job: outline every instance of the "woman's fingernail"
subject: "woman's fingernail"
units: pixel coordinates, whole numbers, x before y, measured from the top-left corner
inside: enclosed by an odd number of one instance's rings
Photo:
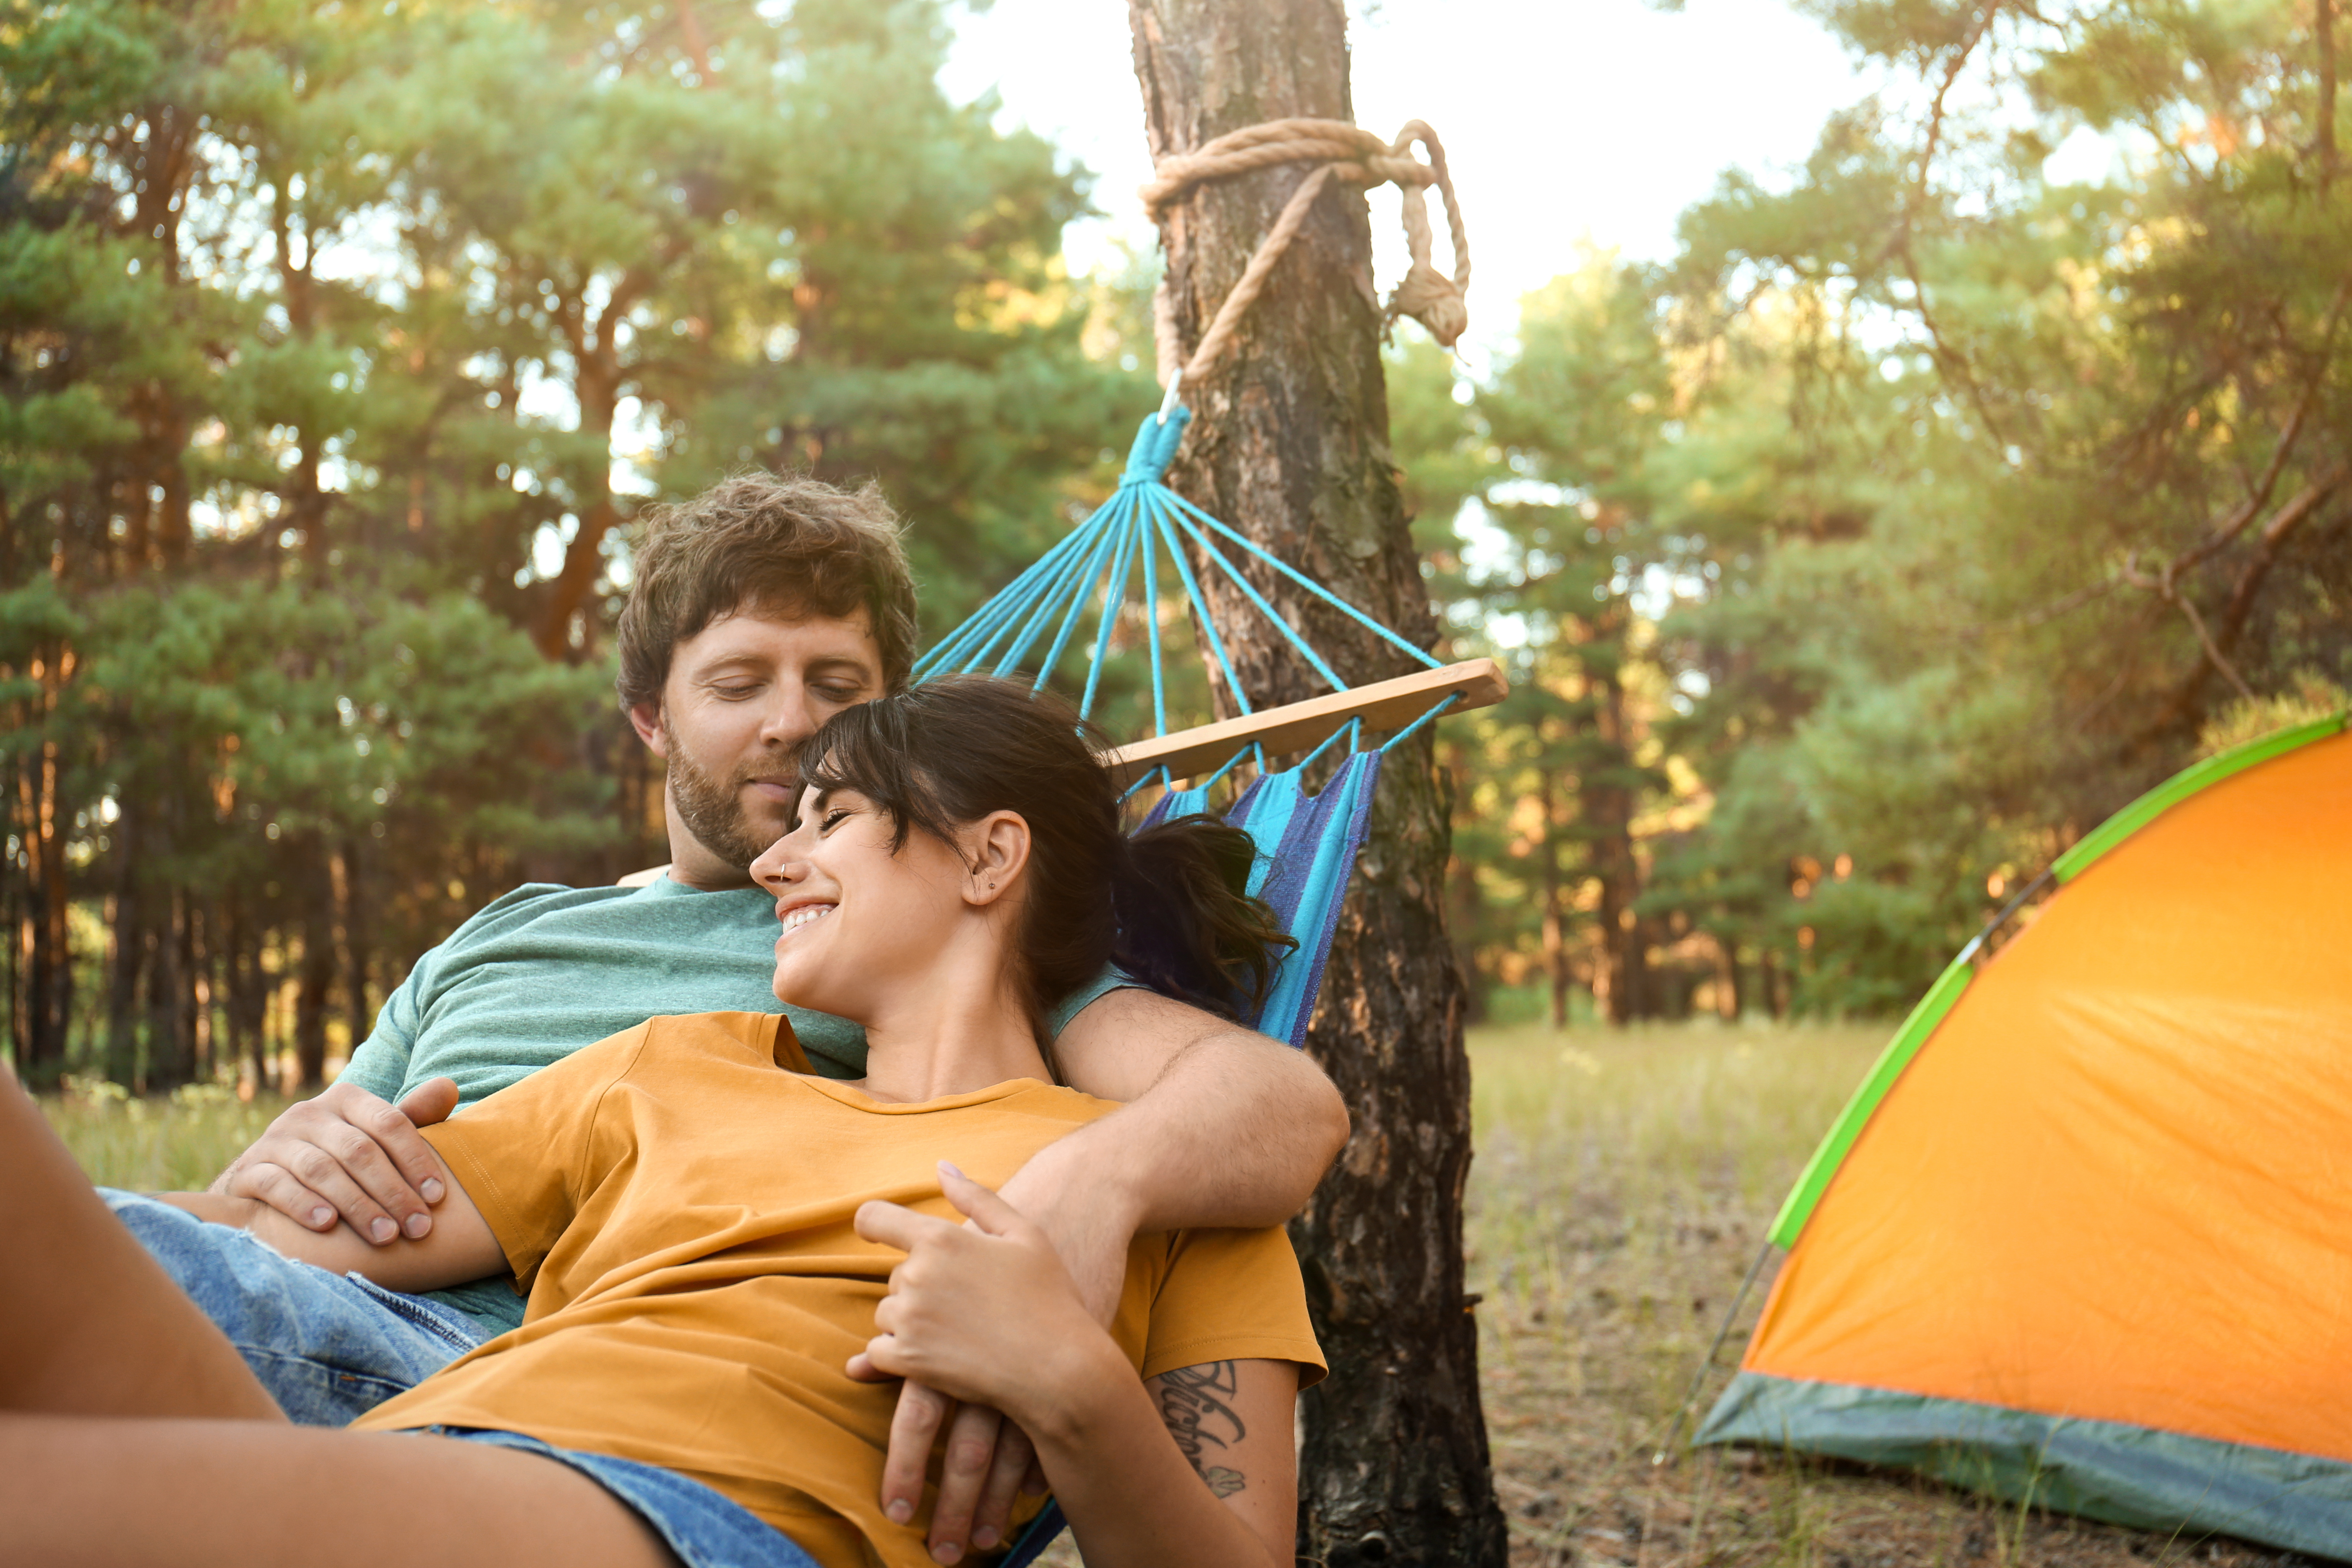
[[[947,1161],[940,1161],[938,1165],[940,1170],[959,1179],[970,1180],[953,1163]]]
[[[420,1239],[429,1233],[433,1223],[431,1215],[420,1213],[411,1215],[405,1223],[405,1232],[413,1239]]]
[[[975,1530],[972,1536],[971,1544],[975,1550],[983,1552],[992,1549],[997,1543],[999,1538],[998,1533],[993,1528],[982,1525]]]
[[[385,1243],[394,1238],[399,1230],[388,1217],[379,1217],[370,1223],[370,1233],[373,1240],[379,1243]]]
[[[429,1204],[437,1204],[444,1197],[445,1188],[437,1179],[428,1177],[419,1184],[419,1194]]]
[[[943,1542],[934,1547],[931,1552],[934,1561],[943,1565],[951,1565],[959,1562],[962,1554],[961,1548],[953,1542]]]
[[[909,1522],[913,1515],[913,1507],[908,1500],[901,1499],[891,1501],[887,1507],[886,1513],[894,1523],[904,1525]]]
[[[309,1223],[315,1227],[325,1227],[332,1218],[332,1210],[324,1206],[318,1206],[310,1211]]]

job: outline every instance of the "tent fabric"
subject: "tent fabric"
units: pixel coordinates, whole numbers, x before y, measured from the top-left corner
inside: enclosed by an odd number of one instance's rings
[[[1948,991],[1933,1022],[1823,1173],[1742,1363],[1742,1378],[1703,1428],[1701,1441],[1751,1441],[1842,1454],[1839,1433],[1874,1442],[1863,1393],[2043,1418],[2065,1430],[2105,1428],[2196,1440],[2202,1452],[2264,1450],[2286,1464],[2352,1465],[2352,756],[2340,720],[2246,767],[2211,769],[2205,786],[2172,797],[2073,873],[2011,942]],[[2337,1479],[2311,1500],[2296,1544],[2352,1557],[2352,1499]],[[2179,1516],[2134,1518],[2279,1541],[2241,1507],[2167,1493]],[[1982,1426],[1958,1422],[1945,1440],[1967,1446]]]
[[[1864,1387],[1740,1373],[1701,1432],[1699,1443],[1741,1442],[1913,1468],[1953,1484],[2106,1522],[2199,1535],[2214,1532],[2262,1540],[2289,1549],[2340,1558],[2352,1551],[2343,1522],[2352,1512],[2352,1467],[2336,1461],[2114,1423],[2068,1419],[1999,1406]]]

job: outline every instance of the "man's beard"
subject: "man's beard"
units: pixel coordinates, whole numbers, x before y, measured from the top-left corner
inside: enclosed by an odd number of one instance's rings
[[[742,784],[750,782],[750,774],[731,784],[723,782],[697,764],[680,742],[665,714],[662,725],[667,743],[669,786],[680,817],[693,837],[706,848],[735,868],[745,870],[781,835],[758,826],[750,820],[740,792]]]

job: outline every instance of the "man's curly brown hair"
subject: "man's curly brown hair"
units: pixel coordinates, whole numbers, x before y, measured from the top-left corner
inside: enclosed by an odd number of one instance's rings
[[[885,689],[900,690],[910,672],[917,642],[916,592],[901,543],[899,522],[876,483],[847,490],[809,477],[751,471],[728,478],[688,501],[653,509],[634,557],[635,575],[619,624],[618,693],[624,710],[659,701],[676,646],[729,615],[749,608],[785,616],[850,616],[864,608],[880,652]]]

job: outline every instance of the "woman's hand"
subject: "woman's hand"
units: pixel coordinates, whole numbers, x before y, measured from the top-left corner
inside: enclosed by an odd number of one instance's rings
[[[855,1217],[859,1236],[908,1252],[891,1274],[888,1294],[876,1310],[877,1334],[849,1365],[853,1376],[871,1372],[914,1379],[963,1402],[991,1405],[1026,1427],[1054,1419],[1059,1406],[1053,1391],[1079,1385],[1114,1362],[1124,1378],[1133,1372],[1081,1299],[1050,1239],[1002,1198],[944,1161],[940,1167],[945,1196],[972,1224],[964,1226],[887,1202],[866,1202]]]
[[[942,1163],[942,1191],[971,1223],[961,1226],[888,1203],[868,1203],[856,1216],[859,1235],[908,1251],[877,1314],[877,1336],[847,1366],[862,1381],[895,1375],[908,1380],[897,1412],[880,1492],[886,1514],[901,1523],[911,1522],[919,1504],[932,1438],[948,1424],[949,1456],[928,1538],[933,1559],[950,1564],[961,1558],[966,1540],[983,1552],[1001,1543],[1017,1489],[1043,1490],[1026,1436],[995,1412],[1052,1408],[1051,1391],[1068,1377],[1090,1378],[1108,1364],[1122,1377],[1132,1372],[1080,1299],[1052,1241],[1001,1197]],[[949,1398],[963,1401],[949,1422]]]

